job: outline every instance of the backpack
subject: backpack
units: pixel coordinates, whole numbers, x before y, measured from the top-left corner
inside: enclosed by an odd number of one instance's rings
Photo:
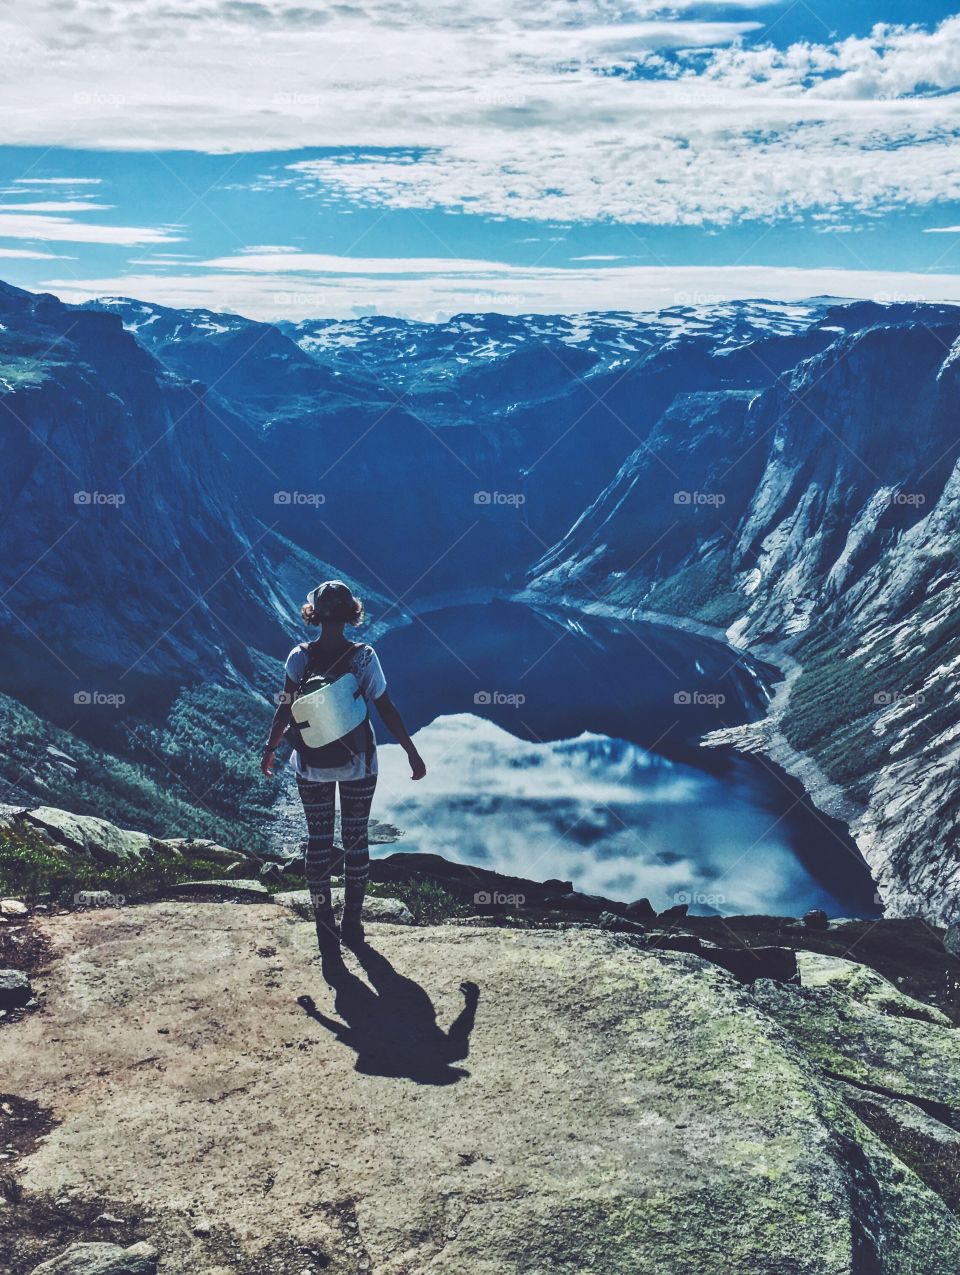
[[[373,737],[367,704],[350,664],[360,645],[353,643],[330,664],[325,666],[318,661],[322,658],[313,643],[303,643],[302,648],[307,652],[308,660],[291,705],[292,720],[286,732],[304,767],[337,768],[350,764],[359,754],[365,754],[369,772],[373,749]]]

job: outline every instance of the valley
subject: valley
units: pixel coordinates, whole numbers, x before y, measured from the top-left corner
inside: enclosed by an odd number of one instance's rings
[[[960,909],[956,783],[957,608],[958,308],[816,299],[792,306],[758,301],[632,315],[530,316],[468,315],[437,325],[376,318],[269,325],[219,313],[175,310],[119,298],[76,308],[4,286],[0,292],[3,431],[4,670],[0,684],[18,721],[31,710],[62,753],[75,736],[184,803],[178,832],[215,818],[250,836],[277,793],[257,777],[250,737],[267,721],[281,658],[301,633],[294,618],[308,584],[341,575],[368,600],[367,641],[430,647],[429,599],[512,595],[546,612],[614,617],[632,630],[650,613],[720,633],[745,658],[795,670],[774,737],[757,720],[702,722],[723,744],[798,773],[816,802],[848,823],[888,913],[949,921]],[[4,781],[42,796],[43,767],[20,765],[21,743],[8,739]],[[47,752],[62,805],[70,774]],[[599,737],[651,744],[607,722]],[[464,674],[464,695],[491,689]]]

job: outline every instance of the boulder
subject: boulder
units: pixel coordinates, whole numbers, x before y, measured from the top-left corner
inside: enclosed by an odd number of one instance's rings
[[[808,929],[816,931],[826,931],[829,926],[829,919],[826,912],[821,909],[810,909],[804,915],[802,919],[803,925]]]
[[[628,904],[624,911],[624,915],[633,920],[641,922],[650,922],[656,920],[656,913],[650,902],[647,898],[640,898]]]
[[[527,906],[545,906],[545,897],[572,893],[572,882],[555,879],[540,882],[497,872],[474,865],[459,863],[435,854],[419,852],[396,852],[371,861],[371,880],[382,883],[412,880],[428,881],[440,886],[464,902],[470,902],[479,890],[492,894],[523,895]],[[610,910],[621,910],[622,904],[610,903]]]
[[[703,944],[700,953],[704,958],[725,969],[741,982],[750,984],[759,979],[769,979],[784,983],[795,982],[799,979],[796,954],[791,948],[772,946],[762,946],[714,947]]]
[[[955,1110],[960,1119],[960,1030],[871,1006],[831,986],[787,988],[763,980],[754,986],[755,1004],[786,1028],[807,1056],[824,1074],[884,1092]]]
[[[273,862],[263,863],[260,869],[258,875],[260,882],[267,884],[272,883],[278,883],[282,881],[283,874],[280,864]]]
[[[156,842],[156,846],[164,848],[173,855],[190,859],[201,859],[223,865],[224,870],[239,859],[259,861],[259,856],[251,853],[224,847],[208,839],[168,838]]]
[[[798,975],[796,959],[792,949],[772,946],[749,947],[745,945],[727,947],[705,940],[687,931],[658,929],[646,931],[646,946],[668,951],[686,952],[697,955],[732,974],[740,983],[752,983],[759,979],[770,979],[784,983],[797,981]]]
[[[32,1275],[153,1275],[157,1267],[158,1251],[145,1242],[137,1243],[125,1248],[115,1244],[93,1242],[89,1243],[74,1243],[58,1256],[42,1263],[33,1270]]]
[[[614,932],[629,933],[641,936],[646,936],[646,928],[638,922],[605,910],[600,914],[599,921],[600,928]]]
[[[952,1027],[952,1021],[943,1012],[903,993],[892,983],[870,967],[837,956],[801,950],[796,952],[796,960],[803,987],[831,987],[878,1011],[917,1019],[946,1027]]]
[[[647,931],[647,946],[664,950],[700,954],[703,950],[705,945],[698,936],[686,931],[654,929]]]
[[[86,858],[105,864],[119,863],[131,857],[139,858],[151,849],[156,841],[144,832],[122,829],[107,820],[88,815],[79,815],[52,807],[42,806],[28,812],[21,817],[23,823],[39,831],[50,841]]]
[[[670,925],[678,923],[682,921],[686,918],[688,911],[688,904],[683,903],[681,904],[673,905],[657,915],[656,919],[659,925]]]
[[[10,898],[0,899],[0,915],[10,918],[17,918],[27,916],[30,910],[25,903],[17,899]]]
[[[388,922],[400,925],[414,925],[414,918],[406,904],[395,898],[373,896],[368,894],[365,898],[362,915],[363,921],[374,922]],[[295,912],[299,916],[307,920],[314,920],[314,910],[309,890],[277,892],[272,897],[272,901]],[[332,903],[335,911],[342,910],[344,899],[344,890],[333,888],[331,892]]]
[[[908,1144],[931,1160],[944,1154],[952,1159],[957,1176],[955,1190],[960,1190],[960,1132],[930,1115],[909,1100],[894,1098],[841,1081],[835,1081],[832,1086],[852,1110],[873,1128],[886,1126],[884,1140],[892,1143]]]
[[[569,891],[561,894],[544,898],[543,906],[560,910],[566,910],[597,914],[607,911],[618,913],[623,910],[623,905],[600,896],[590,895],[577,891]]]
[[[8,1010],[21,1007],[29,1002],[32,998],[33,993],[29,978],[21,971],[13,969],[0,969],[0,1009]]]

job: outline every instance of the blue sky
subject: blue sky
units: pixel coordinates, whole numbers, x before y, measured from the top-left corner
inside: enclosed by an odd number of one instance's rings
[[[470,310],[641,309],[737,296],[797,297],[819,293],[960,300],[960,20],[947,5],[887,2],[728,4],[534,0],[377,0],[337,5],[212,0],[203,7],[169,0],[43,0],[29,17],[0,16],[0,95],[9,145],[0,147],[0,278],[75,300],[116,292],[175,305],[202,305],[272,318],[381,312],[435,318]]]

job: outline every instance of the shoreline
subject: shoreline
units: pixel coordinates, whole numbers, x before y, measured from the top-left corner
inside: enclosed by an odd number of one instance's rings
[[[788,706],[792,688],[803,672],[803,665],[780,643],[737,644],[728,637],[729,630],[684,617],[637,607],[623,607],[606,603],[588,602],[576,607],[529,589],[513,594],[513,600],[533,606],[549,607],[562,613],[579,612],[622,620],[659,625],[716,641],[738,656],[749,656],[775,669],[782,676],[769,683],[770,697],[765,716],[758,721],[707,733],[700,742],[706,747],[730,747],[742,754],[760,753],[799,782],[816,810],[843,823],[863,862],[874,872],[853,827],[867,812],[849,798],[825,773],[814,759],[793,747],[779,727]]]

